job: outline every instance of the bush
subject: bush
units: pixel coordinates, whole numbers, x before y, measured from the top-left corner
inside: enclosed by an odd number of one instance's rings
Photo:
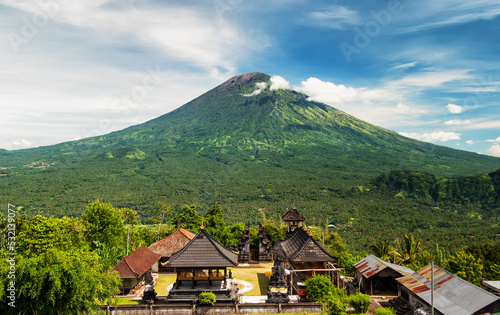
[[[214,305],[216,301],[216,297],[214,293],[212,292],[201,292],[199,296],[199,303],[202,305],[209,305],[213,306]]]
[[[306,286],[306,295],[314,301],[319,302],[323,300],[323,298],[329,296],[333,291],[334,287],[329,277],[322,275],[317,275],[307,279],[305,282]]]
[[[390,307],[388,308],[381,308],[376,310],[375,315],[396,315],[396,313],[394,309]]]
[[[371,300],[369,296],[365,294],[359,293],[358,294],[350,296],[349,299],[350,304],[355,310],[358,313],[364,314],[368,312],[371,302]]]
[[[331,296],[334,298],[341,300],[343,302],[348,302],[348,297],[346,291],[340,288],[334,287],[333,287],[331,292]]]
[[[329,295],[331,296],[329,297],[324,305],[326,309],[327,314],[330,315],[346,315],[347,306],[342,300],[337,298],[333,295]]]

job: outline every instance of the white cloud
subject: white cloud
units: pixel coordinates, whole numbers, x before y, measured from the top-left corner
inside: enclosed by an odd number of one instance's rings
[[[466,109],[464,107],[454,104],[448,104],[446,107],[450,113],[454,114],[458,114],[464,112]]]
[[[301,82],[301,86],[294,87],[295,90],[304,93],[308,95],[310,100],[327,103],[328,104],[336,104],[355,101],[360,99],[360,93],[355,89],[351,87],[347,87],[344,85],[335,85],[334,83],[322,81],[317,78],[312,77],[304,81]]]
[[[413,12],[412,16],[404,15],[404,20],[401,19],[402,24],[398,28],[398,33],[415,32],[423,30],[438,28],[467,23],[479,20],[491,20],[500,14],[500,5],[498,1],[492,0],[471,1],[467,2],[462,0],[453,0],[436,2],[431,0],[424,0],[414,4],[411,8]],[[418,19],[419,23],[414,23]],[[405,27],[407,25],[411,26]]]
[[[404,87],[411,88],[422,88],[439,87],[446,83],[458,80],[469,79],[470,75],[466,74],[471,70],[464,69],[466,70],[458,70],[436,71],[424,71],[419,73],[408,75],[401,79],[389,82],[388,86],[395,88],[400,88]]]
[[[491,139],[485,141],[487,142],[500,142],[500,137],[495,138],[497,139]]]
[[[262,91],[262,89],[256,89],[258,90],[254,90],[252,93],[248,94],[242,94],[242,96],[246,97],[250,97],[259,95]]]
[[[425,110],[411,107],[400,102],[400,103],[397,104],[396,108],[400,110],[404,113],[415,114],[423,114],[428,112]]]
[[[487,152],[488,152],[492,155],[498,157],[500,157],[500,145],[498,144],[496,144],[494,145],[487,150]]]
[[[257,88],[262,90],[265,89],[268,85],[268,83],[266,82],[260,82],[256,83],[256,86],[259,87]]]
[[[286,89],[291,89],[290,84],[287,80],[280,76],[276,75],[275,75],[270,78],[271,84],[270,88],[271,90]]]
[[[444,122],[445,125],[464,125],[471,124],[471,121],[469,120],[460,120],[456,119],[454,120],[449,120]]]
[[[66,1],[58,6],[58,10],[52,17],[52,21],[78,28],[76,29],[92,32],[97,39],[105,43],[123,45],[122,41],[162,50],[166,57],[202,67],[215,71],[234,72],[239,58],[244,58],[247,51],[258,51],[268,46],[268,38],[254,31],[251,36],[236,24],[213,13],[214,8],[200,6],[185,6],[164,3],[157,5],[152,9],[145,5],[132,7],[126,4],[120,5],[113,4],[108,0],[88,0],[84,4]],[[5,4],[34,15],[43,13],[36,0],[21,1],[5,0]]]
[[[24,138],[20,140],[18,140],[12,141],[12,146],[15,148],[25,148],[32,147],[34,144],[30,141],[29,141]]]
[[[260,82],[256,83],[257,88],[258,89],[249,94],[242,94],[242,96],[246,97],[250,97],[258,95],[268,86],[267,82]]]
[[[472,140],[467,140],[466,143],[470,145],[473,145],[474,143],[474,141]]]
[[[414,67],[416,66],[418,62],[416,61],[412,62],[402,64],[395,66],[392,67],[393,70],[403,70]]]
[[[412,133],[400,132],[400,134],[406,137],[428,142],[442,141],[444,142],[452,140],[460,140],[461,138],[461,134],[460,133],[439,131],[440,132],[420,133]]]
[[[334,5],[325,10],[321,11],[317,11],[309,13],[306,18],[301,20],[302,24],[315,26],[324,28],[337,29],[344,29],[350,25],[356,25],[360,24],[361,20],[358,12],[350,9],[344,6],[338,5]]]

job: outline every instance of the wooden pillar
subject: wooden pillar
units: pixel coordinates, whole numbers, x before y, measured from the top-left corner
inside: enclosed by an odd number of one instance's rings
[[[211,278],[212,271],[210,268],[208,271],[208,284],[207,288],[208,288],[210,287],[212,283]]]
[[[195,276],[195,272],[196,271],[192,270],[192,289],[196,288],[195,287],[195,278],[194,280]]]
[[[370,286],[371,294],[369,294],[373,296],[373,290],[372,281],[373,277],[370,277]]]
[[[224,278],[223,285],[226,286],[227,284],[227,279],[226,281],[227,277],[227,269],[228,268],[224,267]]]

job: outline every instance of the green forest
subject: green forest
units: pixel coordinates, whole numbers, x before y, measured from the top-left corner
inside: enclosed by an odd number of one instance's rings
[[[0,285],[1,312],[5,314],[81,314],[98,309],[98,305],[117,302],[114,297],[119,294],[120,280],[116,273],[107,273],[126,255],[127,245],[131,251],[143,245],[147,246],[182,227],[197,233],[202,224],[209,234],[226,247],[235,248],[243,233],[244,223],[226,223],[224,212],[219,204],[213,204],[201,215],[195,205],[185,205],[177,214],[165,203],[157,203],[154,216],[144,223],[135,211],[125,208],[114,208],[111,204],[95,201],[87,205],[80,219],[64,217],[58,218],[39,215],[29,218],[25,215],[1,216]],[[325,247],[338,259],[337,264],[346,276],[354,276],[352,265],[370,253],[381,258],[416,270],[426,265],[433,259],[438,265],[475,284],[480,286],[483,279],[500,280],[500,242],[478,243],[453,251],[436,243],[430,244],[423,242],[413,233],[402,234],[395,238],[387,238],[373,243],[359,251],[348,245],[338,231],[327,224],[314,226],[307,219],[304,228],[312,227],[311,232],[318,239],[324,238]],[[268,219],[262,210],[259,218],[269,236],[271,243],[285,238],[287,227],[281,220]],[[258,247],[258,226],[250,226],[251,247]],[[8,238],[13,226],[15,231],[15,239]],[[14,250],[16,254],[14,263],[10,254]],[[313,227],[322,227],[324,234]],[[9,298],[12,291],[16,299]],[[15,309],[7,303],[14,303]]]
[[[474,243],[496,242],[499,233],[500,159],[422,142],[404,137],[392,131],[369,124],[332,107],[308,100],[307,95],[288,90],[263,90],[256,96],[244,97],[254,91],[258,82],[269,82],[270,76],[260,73],[234,77],[174,111],[142,124],[101,136],[44,147],[12,151],[0,150],[0,200],[4,205],[13,204],[20,215],[81,218],[85,205],[98,199],[120,208],[127,208],[137,212],[143,223],[155,216],[158,202],[170,205],[173,213],[180,213],[185,204],[196,205],[198,213],[202,214],[215,203],[220,204],[229,224],[247,222],[256,224],[264,213],[267,218],[277,221],[293,205],[297,206],[313,225],[332,224],[347,245],[356,250],[367,248],[372,242],[412,233],[429,246],[436,243],[455,251]]]

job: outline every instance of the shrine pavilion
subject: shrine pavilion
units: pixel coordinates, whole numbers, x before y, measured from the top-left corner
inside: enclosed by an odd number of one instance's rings
[[[172,256],[165,266],[168,268],[173,268],[177,276],[176,281],[168,297],[168,302],[183,302],[192,301],[198,298],[199,293],[205,291],[210,291],[214,293],[217,301],[235,301],[237,298],[237,286],[232,284],[232,275],[230,270],[228,274],[227,268],[237,266],[238,262],[238,255],[235,253],[225,248],[211,237],[202,226],[199,232],[186,246]]]

